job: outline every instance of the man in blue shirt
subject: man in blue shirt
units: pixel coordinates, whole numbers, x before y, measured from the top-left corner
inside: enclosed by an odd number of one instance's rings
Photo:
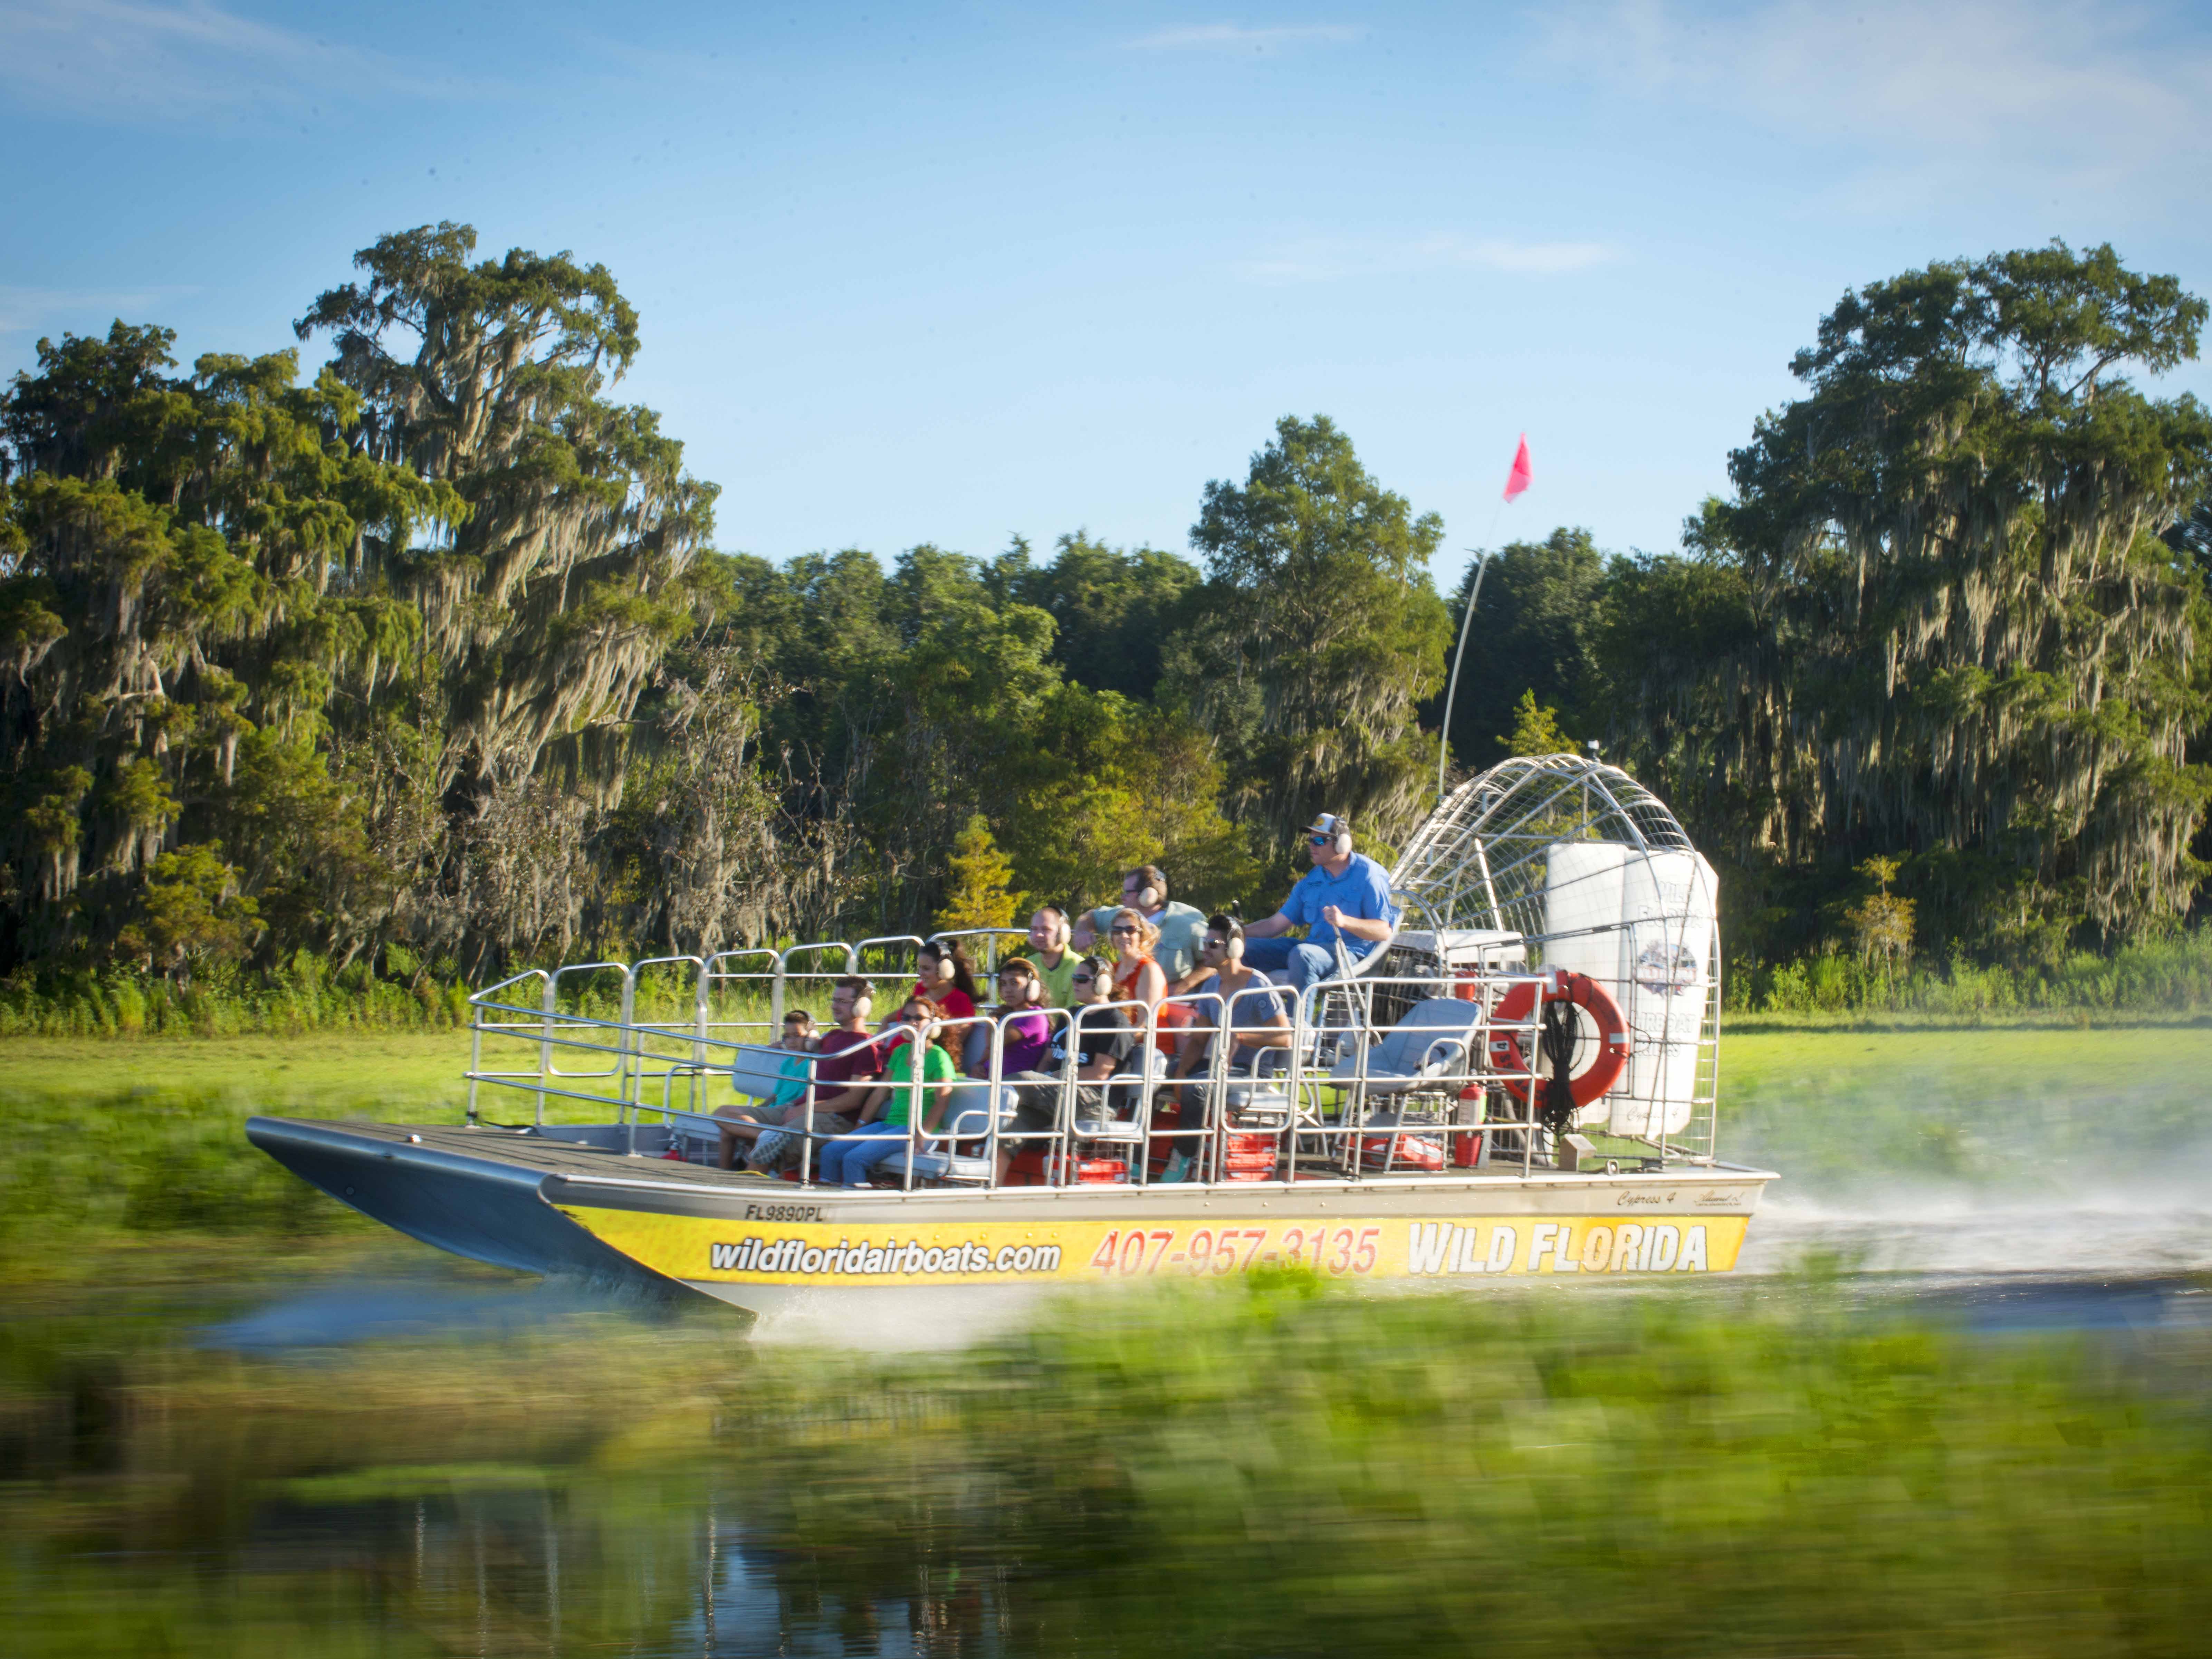
[[[1299,990],[1336,973],[1336,945],[1340,939],[1348,960],[1358,963],[1390,940],[1402,911],[1391,899],[1387,872],[1376,860],[1353,851],[1350,826],[1340,815],[1322,813],[1307,830],[1311,868],[1297,884],[1275,915],[1246,926],[1246,963],[1267,973],[1287,969]],[[1300,925],[1308,929],[1304,941],[1295,943],[1282,936]]]

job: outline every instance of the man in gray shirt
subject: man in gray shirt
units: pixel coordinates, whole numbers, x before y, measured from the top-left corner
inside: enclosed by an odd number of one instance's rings
[[[1090,951],[1108,937],[1115,911],[1125,907],[1136,909],[1161,931],[1152,955],[1167,978],[1166,995],[1187,995],[1212,974],[1212,968],[1200,960],[1199,946],[1206,926],[1206,913],[1189,904],[1169,901],[1167,878],[1157,866],[1148,865],[1129,872],[1123,879],[1121,901],[1089,911],[1075,926],[1072,942],[1078,950]]]

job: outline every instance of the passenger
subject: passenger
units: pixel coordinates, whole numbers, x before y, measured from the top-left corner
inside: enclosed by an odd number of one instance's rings
[[[1075,1070],[1074,1117],[1094,1119],[1134,1110],[1136,1083],[1109,1085],[1109,1080],[1121,1072],[1136,1043],[1134,1027],[1122,1009],[1111,1005],[1109,972],[1100,957],[1081,958],[1070,980],[1076,996],[1070,1021],[1055,1025],[1051,1048],[1042,1067],[1019,1074],[1015,1080],[1024,1085],[1023,1109],[1031,1121],[1016,1126],[1046,1130],[1055,1127],[1061,1082],[1072,1057]]]
[[[1134,1104],[1133,1098],[1115,1098],[1108,1093],[1107,1082],[1122,1068],[1136,1042],[1133,1028],[1122,1010],[1110,1005],[1110,974],[1100,957],[1082,957],[1071,980],[1077,1000],[1072,1024],[1057,1033],[1050,1060],[1055,1071],[1066,1061],[1072,1048],[1077,1066],[1079,1115],[1097,1115],[1105,1111],[1117,1115]]]
[[[1167,877],[1156,866],[1148,865],[1129,872],[1123,878],[1120,904],[1100,907],[1085,915],[1074,931],[1072,942],[1084,951],[1110,941],[1109,932],[1113,918],[1121,908],[1135,908],[1159,933],[1159,942],[1154,954],[1167,980],[1166,995],[1187,994],[1212,971],[1198,960],[1197,943],[1205,928],[1206,914],[1190,904],[1169,901]]]
[[[917,1048],[921,1051],[922,1131],[933,1134],[943,1121],[946,1101],[957,1074],[938,1006],[925,998],[911,998],[900,1010],[896,1023],[913,1027],[913,1040],[900,1042],[888,1060],[880,1084],[870,1089],[855,1128],[823,1144],[817,1170],[822,1184],[866,1187],[869,1169],[911,1143],[908,1113],[914,1095]]]
[[[1109,932],[1117,962],[1110,988],[1115,1000],[1141,1003],[1151,1013],[1155,1027],[1154,1044],[1164,1054],[1175,1051],[1174,1030],[1188,1021],[1188,1008],[1164,1004],[1167,978],[1152,954],[1159,937],[1158,928],[1133,908],[1124,908],[1115,914]],[[1132,1012],[1133,1024],[1141,1024],[1144,1019]]]
[[[994,1096],[989,1084],[992,1042],[999,1043],[1000,1089],[996,1099],[1000,1115],[1012,1109],[1015,1117],[1000,1127],[1048,1132],[1054,1126],[1051,1091],[1018,1085],[1019,1082],[1051,1081],[1038,1070],[1049,1055],[1052,1024],[1037,1003],[1042,987],[1033,963],[1018,957],[1002,964],[997,974],[1001,1002],[991,1011],[996,1024],[974,1028],[982,1041],[969,1048],[966,1075],[985,1081],[963,1086],[953,1095],[950,1133],[959,1139],[980,1139],[988,1133]],[[1000,1176],[1012,1156],[1023,1144],[1001,1141],[999,1162]]]
[[[812,1131],[817,1137],[850,1133],[869,1095],[866,1085],[880,1075],[885,1066],[887,1048],[874,1042],[868,1024],[872,1014],[872,987],[866,978],[850,975],[835,981],[830,999],[833,1025],[817,1038],[814,1073],[816,1092]],[[798,1164],[805,1138],[806,1115],[803,1097],[774,1121],[780,1127],[737,1127],[735,1134],[754,1139],[746,1166],[758,1173],[775,1175]],[[726,1132],[724,1168],[729,1168]]]
[[[1000,1076],[1036,1069],[1049,1052],[1051,1022],[1043,1012],[1041,999],[1042,986],[1035,965],[1026,958],[1014,957],[1000,966],[997,973],[1000,1002],[992,1012],[999,1023],[995,1027],[986,1027],[985,1050],[967,1074],[987,1079],[990,1074],[988,1049],[994,1029],[1003,1050]]]
[[[726,1171],[733,1168],[738,1142],[756,1139],[769,1126],[782,1124],[792,1108],[802,1109],[813,1064],[805,1058],[813,1047],[812,1016],[807,1010],[792,1010],[784,1016],[780,1039],[775,1046],[792,1055],[782,1062],[776,1092],[769,1100],[720,1108],[714,1115],[721,1120],[716,1165]]]
[[[1200,988],[1194,1004],[1193,1023],[1181,1034],[1175,1076],[1179,1079],[1199,1076],[1207,1070],[1217,1029],[1225,1028],[1230,1035],[1229,1067],[1232,1074],[1249,1076],[1257,1058],[1266,1050],[1287,1048],[1291,1042],[1291,1019],[1285,1004],[1291,994],[1244,963],[1245,930],[1238,921],[1224,914],[1210,917],[1200,952],[1216,970]],[[1185,1113],[1204,1107],[1204,1092],[1201,1085],[1186,1085],[1181,1093]]]
[[[920,977],[910,995],[931,1000],[945,1017],[963,1020],[973,1018],[980,996],[971,965],[957,940],[931,940],[921,946],[916,957]]]
[[[1043,993],[1042,1006],[1062,1008],[1074,1006],[1071,981],[1079,958],[1070,948],[1071,933],[1068,913],[1055,902],[1038,907],[1030,918],[1028,933],[1029,958],[1035,965]]]
[[[1246,925],[1245,962],[1266,973],[1288,969],[1293,986],[1301,990],[1336,973],[1335,947],[1340,939],[1350,962],[1356,964],[1390,941],[1402,911],[1391,898],[1387,872],[1376,860],[1353,851],[1351,825],[1340,815],[1322,813],[1306,832],[1311,865],[1274,915]],[[1300,925],[1308,929],[1304,941],[1294,943],[1282,936]]]

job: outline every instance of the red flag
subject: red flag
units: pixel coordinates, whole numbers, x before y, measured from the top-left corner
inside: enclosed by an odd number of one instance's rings
[[[1504,491],[1503,499],[1510,503],[1529,487],[1533,475],[1528,443],[1524,433],[1521,439]]]

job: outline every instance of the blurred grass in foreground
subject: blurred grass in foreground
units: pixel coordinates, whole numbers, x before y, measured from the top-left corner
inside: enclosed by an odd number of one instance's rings
[[[707,1620],[726,1651],[873,1650],[896,1629],[898,1650],[1109,1655],[1535,1653],[1613,1655],[2195,1655],[2212,1611],[2212,1464],[2200,1333],[2133,1339],[2124,1350],[2056,1336],[1985,1340],[1845,1312],[1825,1285],[1706,1286],[1694,1297],[1594,1293],[1365,1297],[1278,1273],[1239,1286],[1069,1301],[1021,1333],[957,1354],[884,1358],[738,1343],[725,1318],[599,1319],[501,1344],[419,1343],[261,1362],[138,1341],[98,1322],[0,1334],[0,1399],[15,1449],[0,1495],[0,1603],[25,1655],[94,1651],[546,1651],[605,1643],[646,1652],[704,1650]]]

